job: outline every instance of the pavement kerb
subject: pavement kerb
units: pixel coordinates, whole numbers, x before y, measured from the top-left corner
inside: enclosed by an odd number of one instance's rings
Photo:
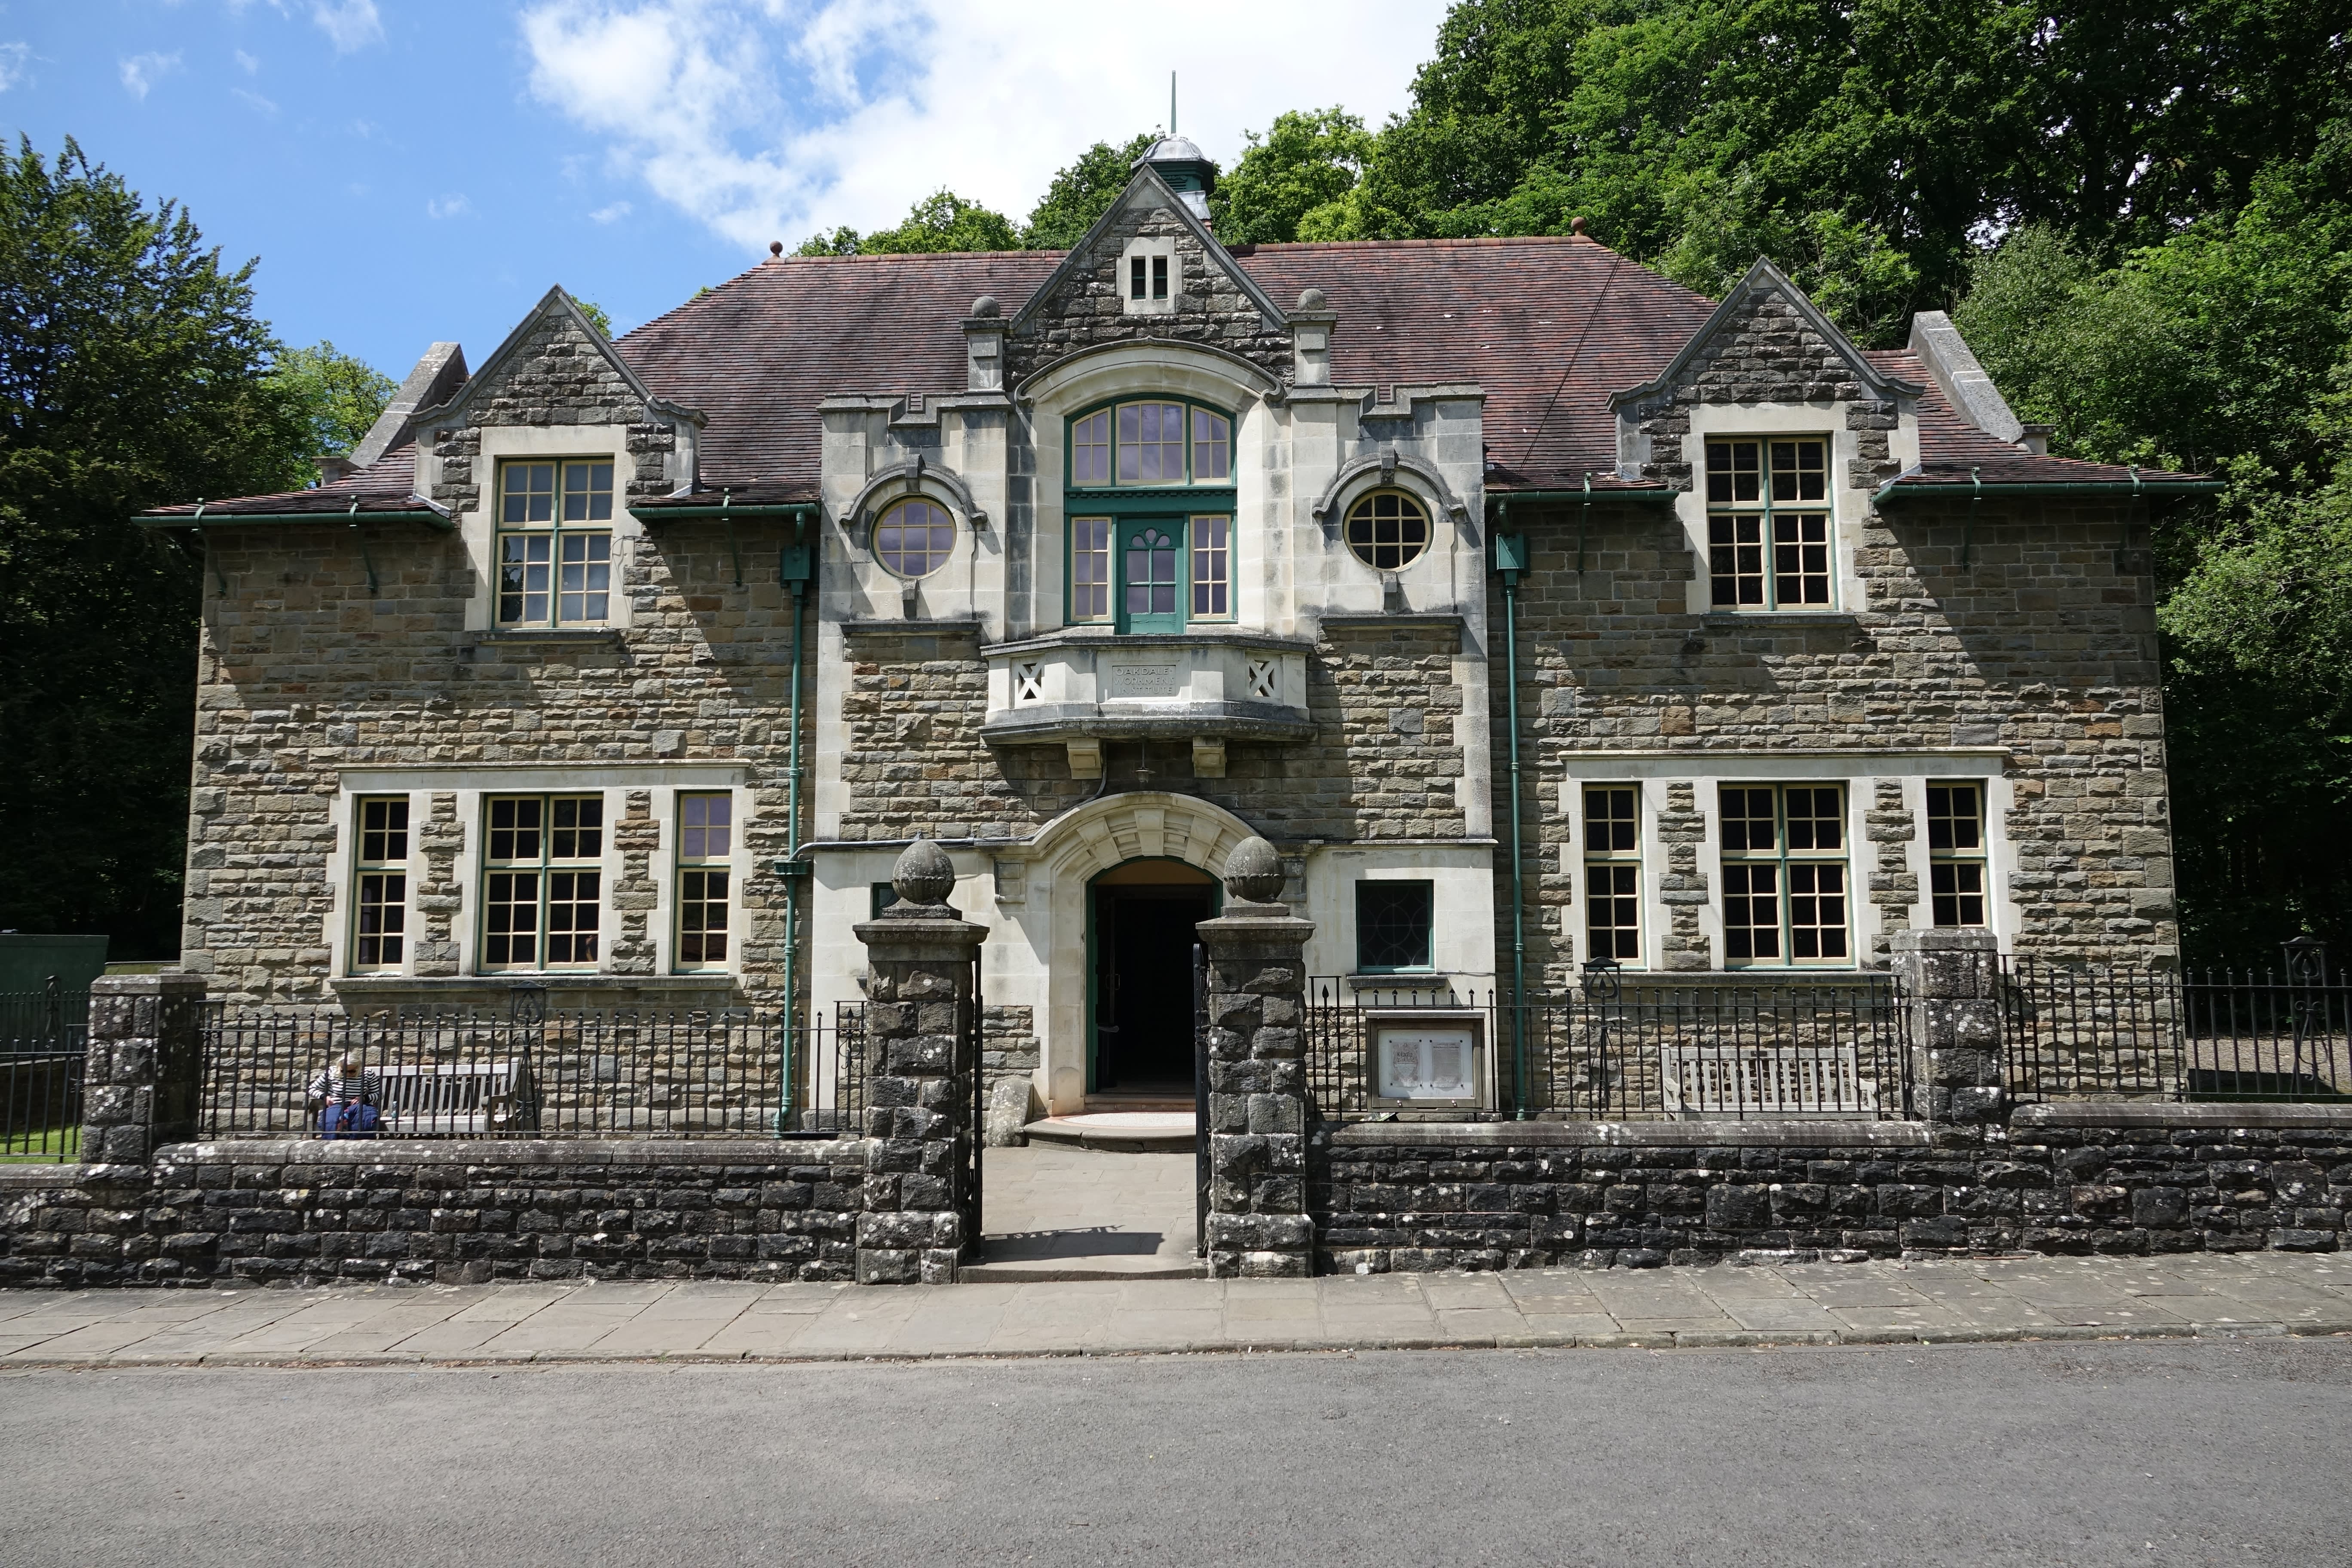
[[[1473,1350],[1550,1351],[1596,1350],[1692,1351],[1957,1346],[2000,1342],[2071,1342],[2164,1339],[2224,1340],[2284,1337],[2352,1337],[2352,1325],[2310,1323],[2234,1323],[2216,1325],[2051,1325],[2029,1331],[2000,1328],[1815,1331],[1678,1331],[1668,1333],[1458,1336],[1234,1342],[1192,1341],[1131,1346],[1093,1345],[936,1351],[675,1352],[603,1355],[568,1351],[505,1357],[434,1356],[397,1352],[355,1352],[316,1358],[295,1352],[215,1352],[184,1357],[63,1356],[50,1360],[29,1354],[10,1359],[1,1370],[106,1371],[213,1367],[306,1370],[384,1366],[431,1366],[459,1369],[528,1365],[883,1363],[943,1361],[1004,1361],[1214,1354],[1228,1356]]]

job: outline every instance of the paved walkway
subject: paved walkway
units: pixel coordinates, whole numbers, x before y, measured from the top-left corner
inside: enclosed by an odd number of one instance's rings
[[[2122,1260],[2019,1259],[1729,1268],[1350,1276],[1312,1280],[982,1282],[938,1288],[698,1282],[168,1291],[0,1292],[0,1369],[39,1364],[258,1364],[617,1360],[782,1360],[1500,1346],[1688,1347],[2352,1332],[2352,1263],[2327,1257],[2258,1254]]]
[[[1089,1151],[1079,1147],[1035,1143],[1026,1147],[987,1150],[983,1167],[983,1261],[969,1272],[976,1279],[1024,1281],[1197,1277],[1202,1271],[1196,1257],[1195,1164],[1192,1154]]]

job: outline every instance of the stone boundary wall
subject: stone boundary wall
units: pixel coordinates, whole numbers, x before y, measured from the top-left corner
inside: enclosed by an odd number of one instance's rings
[[[1919,1122],[1370,1124],[1323,1130],[1310,1147],[1308,1202],[1316,1221],[1318,1272],[1799,1261],[1998,1253],[2143,1255],[2205,1250],[2336,1251],[2352,1200],[2352,1109],[2310,1105],[2080,1104],[2031,1106],[1962,1148]]]
[[[864,1140],[835,1141],[331,1142],[309,1140],[175,1144],[160,1150],[152,1165],[0,1166],[0,1286],[63,1286],[488,1282],[537,1279],[701,1279],[831,1281],[856,1278],[856,1229],[867,1173]]]

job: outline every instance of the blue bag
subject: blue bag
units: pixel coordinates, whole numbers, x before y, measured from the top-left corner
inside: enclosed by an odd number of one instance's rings
[[[366,1137],[375,1135],[380,1128],[381,1113],[374,1105],[360,1102],[331,1102],[322,1110],[320,1121],[321,1139],[331,1140],[341,1137]]]

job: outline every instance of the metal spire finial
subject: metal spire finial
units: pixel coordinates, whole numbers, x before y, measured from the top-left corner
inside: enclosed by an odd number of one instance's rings
[[[1171,111],[1169,121],[1169,136],[1173,137],[1178,133],[1177,120],[1177,72],[1171,69]]]

